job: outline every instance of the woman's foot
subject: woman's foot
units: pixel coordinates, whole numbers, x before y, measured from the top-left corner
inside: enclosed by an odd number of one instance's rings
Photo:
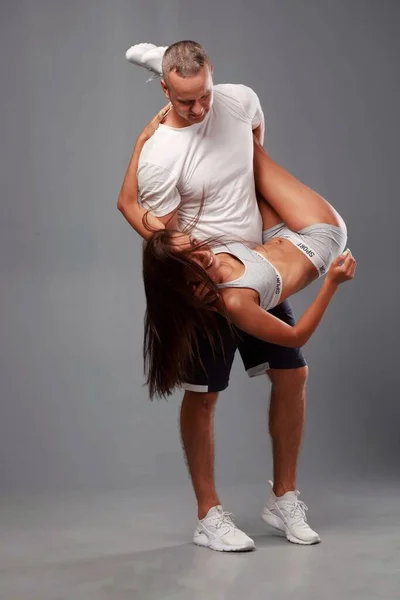
[[[150,71],[156,76],[162,76],[162,60],[167,46],[162,47],[158,47],[153,44],[147,43],[142,43],[132,46],[126,53],[126,57],[129,62],[145,68]]]
[[[142,58],[145,53],[151,49],[156,48],[155,44],[147,43],[141,43],[130,47],[126,52],[126,59],[130,62],[139,66],[143,66],[142,63]]]

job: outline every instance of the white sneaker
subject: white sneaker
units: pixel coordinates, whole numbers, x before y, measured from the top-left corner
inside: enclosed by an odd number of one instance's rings
[[[161,47],[157,47],[156,45],[149,43],[140,43],[129,48],[126,53],[126,59],[133,64],[145,68],[153,73],[153,78],[157,77],[162,75],[162,60],[167,46]]]
[[[308,545],[319,543],[320,539],[319,535],[313,530],[308,525],[305,513],[308,509],[304,502],[297,499],[300,494],[299,490],[286,492],[283,496],[277,497],[272,490],[269,498],[262,514],[262,519],[268,524],[285,533],[288,540],[293,543]],[[273,482],[269,481],[270,485],[273,486]]]
[[[143,55],[142,60],[142,66],[143,66],[157,75],[162,75],[162,63],[163,57],[168,46],[162,47],[157,47],[150,49]]]
[[[218,551],[249,551],[255,548],[254,541],[242,531],[236,527],[232,519],[232,513],[224,512],[222,506],[218,505],[209,510],[207,514],[203,519],[199,520],[193,539],[193,543]]]
[[[142,58],[145,53],[151,49],[156,48],[155,44],[147,43],[141,43],[130,47],[126,52],[126,59],[130,62],[139,66],[143,66],[142,63]]]

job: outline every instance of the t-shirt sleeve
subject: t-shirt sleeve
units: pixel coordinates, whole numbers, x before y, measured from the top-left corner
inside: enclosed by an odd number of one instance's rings
[[[241,103],[251,123],[253,129],[254,129],[261,125],[261,144],[264,140],[265,124],[264,115],[258,95],[250,87],[243,85],[236,85],[237,98]]]
[[[162,167],[149,163],[145,162],[139,164],[138,171],[139,200],[143,207],[149,210],[156,216],[163,216],[168,214],[177,208],[181,202],[181,197],[177,188],[177,179],[175,175]]]

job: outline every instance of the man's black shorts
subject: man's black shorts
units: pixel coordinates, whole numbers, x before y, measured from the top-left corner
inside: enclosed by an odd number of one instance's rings
[[[220,337],[215,335],[215,351],[211,348],[210,344],[206,338],[201,339],[199,353],[194,366],[190,369],[187,380],[182,387],[187,390],[198,392],[220,392],[228,387],[230,373],[236,349],[239,350],[246,371],[250,377],[263,374],[269,369],[290,369],[302,367],[307,364],[300,349],[283,347],[261,340],[243,332],[237,331],[233,332],[224,318],[218,316]],[[293,326],[296,322],[289,302],[287,300],[270,310],[269,312],[283,321]],[[218,339],[222,338],[222,346]]]

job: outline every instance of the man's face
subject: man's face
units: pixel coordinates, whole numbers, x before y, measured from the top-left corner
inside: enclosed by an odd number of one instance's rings
[[[208,65],[204,65],[197,75],[192,77],[184,78],[174,72],[168,73],[168,88],[164,82],[162,82],[163,89],[166,96],[171,102],[176,113],[183,119],[191,124],[199,123],[204,120],[211,107],[213,98],[213,89],[212,70]]]

